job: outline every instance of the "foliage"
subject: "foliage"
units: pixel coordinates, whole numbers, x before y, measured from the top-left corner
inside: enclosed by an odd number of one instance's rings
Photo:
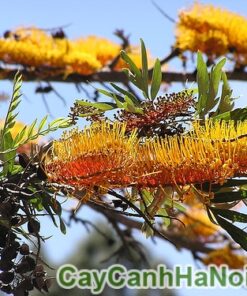
[[[209,72],[201,53],[198,53],[197,68],[198,98],[195,103],[193,90],[183,90],[179,93],[160,96],[162,75],[160,61],[156,60],[154,68],[149,69],[146,48],[141,39],[141,68],[138,67],[126,51],[121,51],[121,56],[128,67],[124,71],[137,92],[131,87],[123,88],[117,84],[110,83],[112,90],[98,89],[99,93],[108,97],[112,101],[100,102],[76,101],[69,118],[59,118],[47,124],[47,115],[38,124],[36,119],[32,124],[23,128],[16,136],[12,137],[11,130],[15,125],[20,97],[21,77],[17,74],[14,83],[13,94],[1,134],[1,147],[0,151],[2,168],[0,179],[1,202],[0,206],[1,252],[0,268],[8,279],[1,278],[3,291],[25,293],[35,287],[41,291],[48,291],[49,285],[40,256],[41,241],[46,240],[40,234],[39,215],[48,215],[55,226],[59,226],[64,234],[66,229],[62,216],[62,207],[56,198],[56,194],[78,198],[81,204],[85,203],[102,214],[110,221],[122,240],[124,246],[129,243],[125,233],[129,228],[142,230],[148,236],[158,236],[168,240],[178,248],[188,248],[201,263],[206,262],[205,256],[219,246],[233,246],[232,252],[238,248],[247,250],[246,233],[238,224],[247,222],[247,214],[230,209],[241,201],[246,202],[247,193],[246,168],[246,121],[246,109],[234,108],[232,92],[223,69],[226,59],[221,59]],[[88,117],[93,123],[82,132],[76,131],[68,132],[59,140],[33,150],[30,156],[17,153],[17,149],[22,145],[58,129],[69,127],[79,117]],[[24,238],[37,241],[37,251],[32,253],[25,243],[18,243]],[[114,120],[105,117],[106,111],[119,111]],[[142,218],[142,222],[136,221],[130,217]],[[190,209],[198,209],[192,213],[197,215],[190,215]],[[216,227],[216,223],[230,235]],[[13,261],[17,256],[21,256],[20,261]],[[126,229],[120,229],[119,224],[125,225]],[[238,243],[241,247],[235,247],[234,242]],[[207,212],[209,217],[200,215]],[[73,212],[70,218],[76,219]]]
[[[40,254],[41,242],[46,239],[40,235],[40,223],[38,218],[40,213],[44,210],[51,218],[55,226],[57,226],[56,217],[59,219],[61,232],[65,233],[65,226],[61,217],[62,211],[61,206],[54,197],[54,190],[46,184],[46,175],[42,168],[42,156],[43,150],[36,151],[30,158],[25,154],[17,155],[17,151],[20,146],[33,140],[43,135],[46,135],[60,128],[64,128],[68,127],[70,123],[70,119],[66,118],[59,118],[47,124],[47,116],[43,118],[38,125],[35,119],[30,126],[26,126],[13,138],[10,131],[15,127],[16,120],[18,114],[17,109],[21,101],[21,97],[20,90],[22,81],[21,76],[17,73],[14,81],[12,98],[1,134],[1,158],[0,191],[0,252],[1,286],[1,290],[6,293],[17,292],[24,296],[24,291],[31,290],[35,287],[40,290],[43,289],[48,291],[50,285],[50,281],[46,274]],[[23,239],[38,245],[37,249],[33,252]]]

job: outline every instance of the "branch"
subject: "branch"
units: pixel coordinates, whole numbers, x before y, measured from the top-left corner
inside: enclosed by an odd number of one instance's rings
[[[44,74],[44,75],[40,72],[24,69],[18,71],[22,74],[23,81],[39,81],[41,80],[53,82],[74,83],[88,83],[88,81],[93,82],[113,82],[128,83],[127,76],[123,72],[117,71],[104,71],[95,73],[91,75],[87,75],[73,74],[69,75],[65,78],[63,74],[56,75],[50,76]],[[196,81],[196,72],[191,73],[171,72],[162,72],[162,81],[168,83],[173,82]],[[228,80],[247,81],[247,72],[232,71],[234,72],[226,72]],[[14,69],[8,70],[0,67],[0,80],[13,80],[14,77],[18,69]]]
[[[164,236],[174,243],[175,244],[177,248],[182,248],[187,249],[193,252],[198,252],[207,253],[213,250],[212,249],[212,248],[205,246],[205,243],[202,243],[197,241],[191,240],[180,234],[182,233],[175,233],[168,230],[161,230],[160,233],[154,233],[155,236],[164,239]],[[126,216],[114,212],[101,206],[100,205],[89,201],[87,204],[89,207],[106,216],[107,216],[111,215],[112,219],[114,219],[119,223],[131,229],[136,229],[140,231],[141,231],[143,223],[140,222],[136,220],[131,219]]]

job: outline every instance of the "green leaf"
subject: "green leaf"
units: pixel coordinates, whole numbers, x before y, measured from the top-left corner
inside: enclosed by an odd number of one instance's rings
[[[88,102],[80,100],[76,100],[76,104],[77,103],[82,106],[87,106],[92,107],[99,110],[100,111],[105,111],[112,110],[118,107],[117,106],[117,105],[113,103],[107,102],[102,102],[98,103],[94,102]],[[114,98],[114,94],[112,94],[111,98]]]
[[[226,58],[225,58],[220,61],[214,66],[212,67],[210,75],[210,80],[209,85],[208,96],[205,107],[204,113],[207,113],[213,109],[217,104],[219,100],[217,97],[219,86],[221,80],[222,74],[222,69],[226,62]]]
[[[1,157],[1,159],[4,163],[3,174],[7,174],[9,171],[10,173],[13,168],[14,163],[14,159],[16,152],[14,146],[15,143],[12,138],[11,133],[11,128],[13,128],[15,124],[15,119],[18,114],[19,113],[14,113],[20,103],[20,96],[21,98],[20,89],[22,84],[22,80],[21,75],[17,72],[14,78],[13,88],[13,92],[7,113],[4,123],[3,128],[1,131],[0,136],[0,151],[2,152]],[[6,151],[6,153],[3,152]]]
[[[36,118],[30,126],[29,126],[27,134],[27,137],[30,138],[33,134],[34,129],[37,122],[37,120]]]
[[[51,218],[53,222],[53,224],[57,227],[58,227],[53,213],[51,209],[51,202],[52,202],[50,197],[49,195],[42,198],[42,204],[44,208]]]
[[[221,114],[232,110],[234,106],[233,99],[231,98],[232,94],[232,90],[229,85],[225,72],[222,72],[222,80],[223,82],[221,96],[220,102],[216,114]]]
[[[159,91],[162,79],[161,65],[159,59],[156,59],[154,67],[152,76],[151,89],[151,98],[153,101],[156,97]]]
[[[38,127],[38,132],[42,130],[46,124],[47,123],[48,115],[47,115],[44,117],[43,118],[40,123]]]
[[[124,89],[113,83],[110,83],[110,85],[122,94],[122,95],[127,96],[132,100],[134,104],[139,106],[140,104],[138,103],[140,103],[139,99],[135,97],[135,95],[128,91]]]
[[[221,192],[215,193],[214,198],[209,202],[214,203],[226,203],[235,201],[242,200],[246,198],[243,193],[242,191],[238,191],[234,192]]]
[[[164,204],[172,208],[176,208],[178,210],[182,212],[186,212],[186,208],[180,203],[175,201],[172,199],[167,197],[165,200]]]
[[[247,214],[242,213],[232,210],[222,209],[210,207],[210,209],[214,214],[219,215],[222,217],[232,221],[233,222],[247,223]]]
[[[238,121],[242,121],[247,119],[247,108],[237,108],[232,111],[229,111],[218,115],[213,117],[214,120],[227,120],[225,121],[231,120]]]
[[[198,92],[198,96],[197,111],[200,117],[202,117],[203,111],[206,105],[207,99],[207,95],[209,87],[209,76],[206,63],[204,61],[201,53],[199,52],[198,51],[197,58],[197,76]]]
[[[141,72],[138,68],[133,61],[123,49],[120,53],[121,58],[127,63],[130,69],[137,81],[138,82],[140,83],[142,80],[142,76]]]
[[[141,44],[141,48],[142,66],[142,76],[143,86],[143,90],[145,94],[146,98],[149,98],[148,89],[148,79],[149,81],[148,72],[148,65],[147,54],[146,50],[145,45],[142,39],[140,39]]]
[[[163,222],[166,227],[168,227],[171,223],[171,218],[170,220],[169,215],[165,208],[161,208],[160,210],[159,208],[158,215],[161,215],[165,217],[162,217]]]
[[[62,218],[59,219],[60,223],[60,229],[61,231],[65,236],[66,232],[66,227],[62,219]]]
[[[225,219],[217,215],[215,215],[215,218],[220,226],[227,231],[227,233],[231,236],[233,240],[239,244],[244,250],[247,250],[247,233],[241,229],[229,222]]]

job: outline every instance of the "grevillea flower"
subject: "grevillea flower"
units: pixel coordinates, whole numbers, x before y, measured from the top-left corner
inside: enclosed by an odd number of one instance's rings
[[[189,9],[180,11],[179,20],[177,24],[176,37],[176,46],[182,51],[188,50],[196,53],[199,50],[209,55],[222,55],[230,52],[234,52],[237,55],[247,56],[247,19],[235,13],[210,5],[204,5],[197,2]]]
[[[125,136],[126,126],[118,123],[109,124],[106,122],[99,124],[95,123],[81,133],[76,130],[64,135],[62,139],[54,142],[50,156],[47,156],[45,163],[45,168],[50,181],[73,186],[77,188],[99,186],[116,186],[121,187],[126,181],[131,172],[131,167],[134,161],[137,143],[135,131],[128,137]]]
[[[136,130],[126,137],[126,125],[118,122],[112,124],[105,122],[94,123],[91,127],[82,132],[75,131],[64,136],[62,140],[54,142],[51,157],[46,159],[46,169],[51,181],[77,186],[102,186],[107,184],[114,187],[122,187],[134,184],[140,187],[155,187],[169,185],[183,185],[209,182],[223,184],[227,178],[247,174],[247,121],[237,123],[213,121],[209,120],[202,127],[199,122],[195,122],[192,131],[186,135],[152,139],[146,139],[144,143],[139,143],[136,139]]]
[[[155,130],[157,135],[157,129],[168,119],[174,117],[186,115],[188,111],[194,104],[194,99],[192,93],[188,91],[183,91],[185,92],[174,93],[157,98],[157,100],[150,102],[146,102],[144,107],[143,114],[131,113],[124,110],[120,112],[116,117],[119,121],[127,123],[126,130],[130,131],[137,128],[140,134],[144,131],[146,135],[153,130]]]
[[[216,264],[214,265],[221,266],[222,264],[226,264],[229,268],[234,269],[242,269],[247,263],[247,257],[239,254],[228,246],[226,246],[226,247],[215,250],[212,251],[205,256],[202,261],[205,265]]]
[[[200,126],[200,122],[195,122],[193,129],[189,134],[182,136],[167,137],[163,139],[159,138],[147,141],[139,148],[138,158],[135,171],[137,184],[144,186],[175,185],[178,184],[182,185],[209,182],[219,183],[222,184],[228,178],[247,173],[247,136],[247,121],[237,123],[231,122],[215,122],[210,120],[205,122],[205,126]]]
[[[90,36],[86,38],[82,38],[75,40],[67,39],[65,35],[63,38],[56,38],[52,35],[40,29],[33,27],[29,28],[20,28],[12,32],[5,34],[5,38],[0,38],[0,60],[9,64],[19,64],[32,67],[39,67],[52,73],[67,73],[65,74],[77,73],[83,75],[90,75],[110,63],[120,52],[121,46],[106,39],[94,36]],[[130,46],[128,49],[132,56],[138,67],[141,67],[140,55]],[[116,65],[116,69],[121,69],[122,64],[120,62]]]
[[[182,232],[190,237],[196,238],[200,237],[201,238],[206,238],[215,234],[216,234],[219,229],[219,227],[211,222],[205,210],[206,209],[199,208],[195,206],[192,206],[194,207],[190,207],[187,211],[186,214],[183,213],[178,216],[179,220],[183,222],[184,226],[180,224]]]

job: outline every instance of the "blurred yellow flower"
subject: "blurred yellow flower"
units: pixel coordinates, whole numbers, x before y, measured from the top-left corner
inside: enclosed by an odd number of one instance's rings
[[[209,55],[214,55],[219,56],[231,52],[235,54],[238,60],[240,55],[246,62],[247,54],[247,19],[244,17],[224,9],[208,4],[201,4],[197,2],[189,9],[183,10],[180,12],[176,30],[176,46],[182,51],[188,50],[196,53],[199,50]]]
[[[226,247],[215,250],[212,251],[205,256],[202,261],[205,265],[216,264],[214,265],[220,266],[224,264],[226,264],[229,268],[234,269],[242,269],[247,263],[247,257],[239,254],[228,246],[226,246]]]
[[[81,38],[76,40],[72,40],[65,38],[54,38],[53,36],[42,30],[34,27],[28,28],[19,28],[14,31],[9,33],[5,38],[0,38],[0,60],[9,64],[19,64],[30,67],[40,67],[55,74],[58,73],[62,73],[66,74],[77,73],[83,75],[89,75],[94,73],[108,64],[120,53],[121,46],[109,40],[95,36],[90,36],[86,38]],[[136,49],[131,46],[127,49],[139,68],[141,65],[141,61],[139,53],[136,53]],[[126,67],[120,59],[114,68],[119,70],[124,66]]]
[[[183,213],[178,216],[179,220],[183,222],[185,226],[181,225],[180,226],[182,232],[190,237],[194,237],[195,238],[199,237],[203,238],[208,237],[215,234],[219,229],[219,227],[211,222],[205,210],[206,209],[198,208],[197,206],[193,206],[189,208],[185,214]]]

